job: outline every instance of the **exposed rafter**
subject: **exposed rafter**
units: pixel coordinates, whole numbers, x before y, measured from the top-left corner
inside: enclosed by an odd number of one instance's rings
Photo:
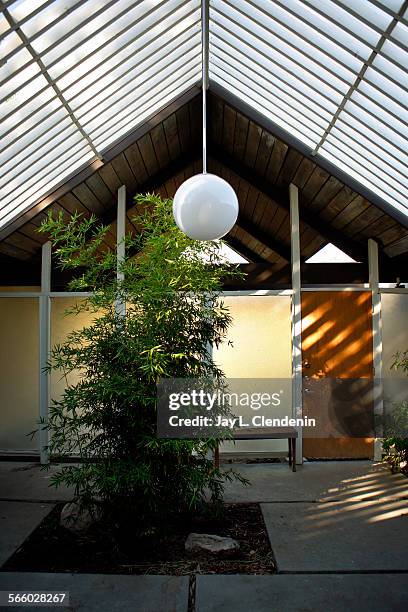
[[[270,183],[262,177],[256,174],[254,170],[249,168],[225,152],[220,150],[219,146],[212,145],[210,148],[210,155],[224,165],[251,184],[260,191],[272,199],[281,207],[289,211],[288,195],[285,190],[275,186]],[[344,234],[323,221],[316,215],[312,215],[305,207],[300,204],[300,212],[301,220],[316,232],[355,259],[362,261],[367,259],[366,247],[349,238]]]
[[[193,163],[202,158],[201,157],[198,151],[195,149],[187,154],[183,155],[177,159],[170,162],[168,165],[146,181],[140,184],[137,189],[137,193],[144,193],[148,193],[162,186],[170,179],[189,167]],[[106,225],[108,225],[116,220],[116,211],[114,205],[112,205],[106,214],[101,218],[101,222]],[[134,197],[136,193],[127,193],[126,208],[128,211],[134,204]],[[115,203],[114,197],[112,202]]]
[[[241,215],[239,215],[236,225],[246,233],[252,237],[265,247],[270,249],[287,262],[291,262],[291,256],[290,247],[288,247],[252,223]]]
[[[242,244],[239,240],[234,237],[227,235],[224,239],[227,244],[242,256],[247,259],[251,263],[263,263],[268,261],[259,255],[254,251],[248,247]]]
[[[202,78],[204,108],[208,91],[219,92],[222,98],[297,151],[333,176],[408,229],[408,199],[406,133],[408,127],[406,70],[408,55],[406,38],[408,0],[351,2],[343,0],[317,0],[258,2],[254,0],[159,0],[155,2],[108,0],[93,6],[91,0],[78,0],[68,3],[45,0],[32,3],[0,0],[2,55],[0,149],[0,240],[49,205],[56,193],[76,180],[82,181],[101,166],[116,140],[124,139],[138,125],[150,130],[150,119],[165,105],[180,97]],[[391,225],[384,244],[387,248],[394,240],[404,249],[404,234]],[[357,238],[347,242],[354,253],[366,234],[356,231]],[[327,230],[311,217],[309,225],[325,235]]]

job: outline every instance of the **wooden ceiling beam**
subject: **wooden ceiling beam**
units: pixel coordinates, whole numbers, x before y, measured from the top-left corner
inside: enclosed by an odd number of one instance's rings
[[[258,175],[244,164],[227,153],[218,146],[210,142],[209,151],[209,155],[227,167],[267,196],[273,200],[282,208],[289,212],[289,197],[286,190],[272,184],[264,178]],[[355,259],[361,261],[367,261],[367,247],[349,238],[341,232],[332,227],[317,216],[312,214],[300,202],[299,208],[301,220],[313,230]]]
[[[290,248],[281,242],[276,240],[275,238],[264,231],[250,221],[246,219],[241,215],[239,215],[236,224],[239,228],[248,234],[264,246],[267,247],[273,251],[280,257],[289,263],[291,260],[291,252]]]
[[[239,254],[243,257],[247,259],[251,263],[265,263],[267,260],[248,247],[243,244],[238,239],[227,234],[223,239],[227,244]]]
[[[133,193],[127,193],[126,204],[126,210],[128,210],[134,206],[134,198],[136,194],[143,193],[148,193],[164,185],[169,180],[193,164],[199,159],[201,154],[196,147],[194,150],[187,154],[183,154],[177,159],[170,161],[167,166],[160,170],[152,177],[148,179],[138,186],[136,191]],[[109,209],[101,218],[102,224],[107,225],[115,221],[117,212],[116,207],[116,199],[113,198],[112,205]]]

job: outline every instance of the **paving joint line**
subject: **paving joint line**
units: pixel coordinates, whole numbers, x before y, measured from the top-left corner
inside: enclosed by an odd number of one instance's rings
[[[387,496],[382,497],[357,498],[345,499],[338,498],[318,499],[292,500],[271,500],[249,501],[229,501],[225,503],[238,505],[255,504],[281,504],[288,503],[286,504],[309,503],[331,503],[335,502],[352,503],[359,503],[367,501],[408,501],[408,496],[395,497]]]
[[[380,569],[374,570],[306,570],[279,570],[273,575],[374,575],[395,574],[399,574],[403,575],[408,574],[408,569],[399,570],[393,569],[384,570]]]

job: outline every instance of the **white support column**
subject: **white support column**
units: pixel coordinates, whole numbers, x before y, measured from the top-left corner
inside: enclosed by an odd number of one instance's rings
[[[124,273],[120,270],[121,266],[125,259],[125,245],[126,223],[126,186],[122,185],[118,190],[117,221],[117,279],[120,284],[124,279]],[[125,315],[126,309],[126,304],[123,298],[118,298],[115,303],[115,310],[117,315]]]
[[[42,247],[41,276],[41,291],[39,301],[39,415],[43,424],[40,425],[39,441],[40,447],[40,460],[41,464],[45,464],[49,463],[49,453],[47,448],[49,443],[49,433],[48,429],[42,429],[48,423],[50,396],[50,375],[46,370],[50,354],[50,308],[51,272],[51,242],[47,242]]]
[[[369,285],[372,295],[372,319],[373,341],[373,361],[374,371],[373,373],[375,381],[374,388],[374,415],[383,415],[383,396],[382,373],[382,329],[381,306],[381,294],[379,288],[378,243],[370,238],[368,244]],[[381,460],[382,450],[382,438],[376,438],[374,442],[374,460],[377,461]]]
[[[300,262],[300,237],[299,214],[298,187],[293,184],[289,184],[291,234],[291,251],[292,259],[291,263],[292,277],[292,388],[292,400],[293,418],[302,418],[302,358],[301,335],[301,285]],[[297,462],[300,465],[303,461],[302,428],[298,428],[299,435],[296,448]]]

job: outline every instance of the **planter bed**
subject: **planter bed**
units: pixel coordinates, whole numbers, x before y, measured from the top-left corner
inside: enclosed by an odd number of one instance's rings
[[[218,519],[201,516],[182,520],[169,526],[163,537],[137,539],[129,529],[125,538],[116,541],[108,529],[91,528],[86,534],[75,534],[60,526],[59,519],[63,504],[58,504],[3,566],[2,571],[80,572],[97,573],[182,575],[196,573],[222,573],[271,574],[277,570],[259,504],[225,504],[223,516]],[[208,533],[232,537],[240,543],[240,550],[229,555],[217,556],[206,553],[187,553],[184,548],[186,538],[190,532]]]

